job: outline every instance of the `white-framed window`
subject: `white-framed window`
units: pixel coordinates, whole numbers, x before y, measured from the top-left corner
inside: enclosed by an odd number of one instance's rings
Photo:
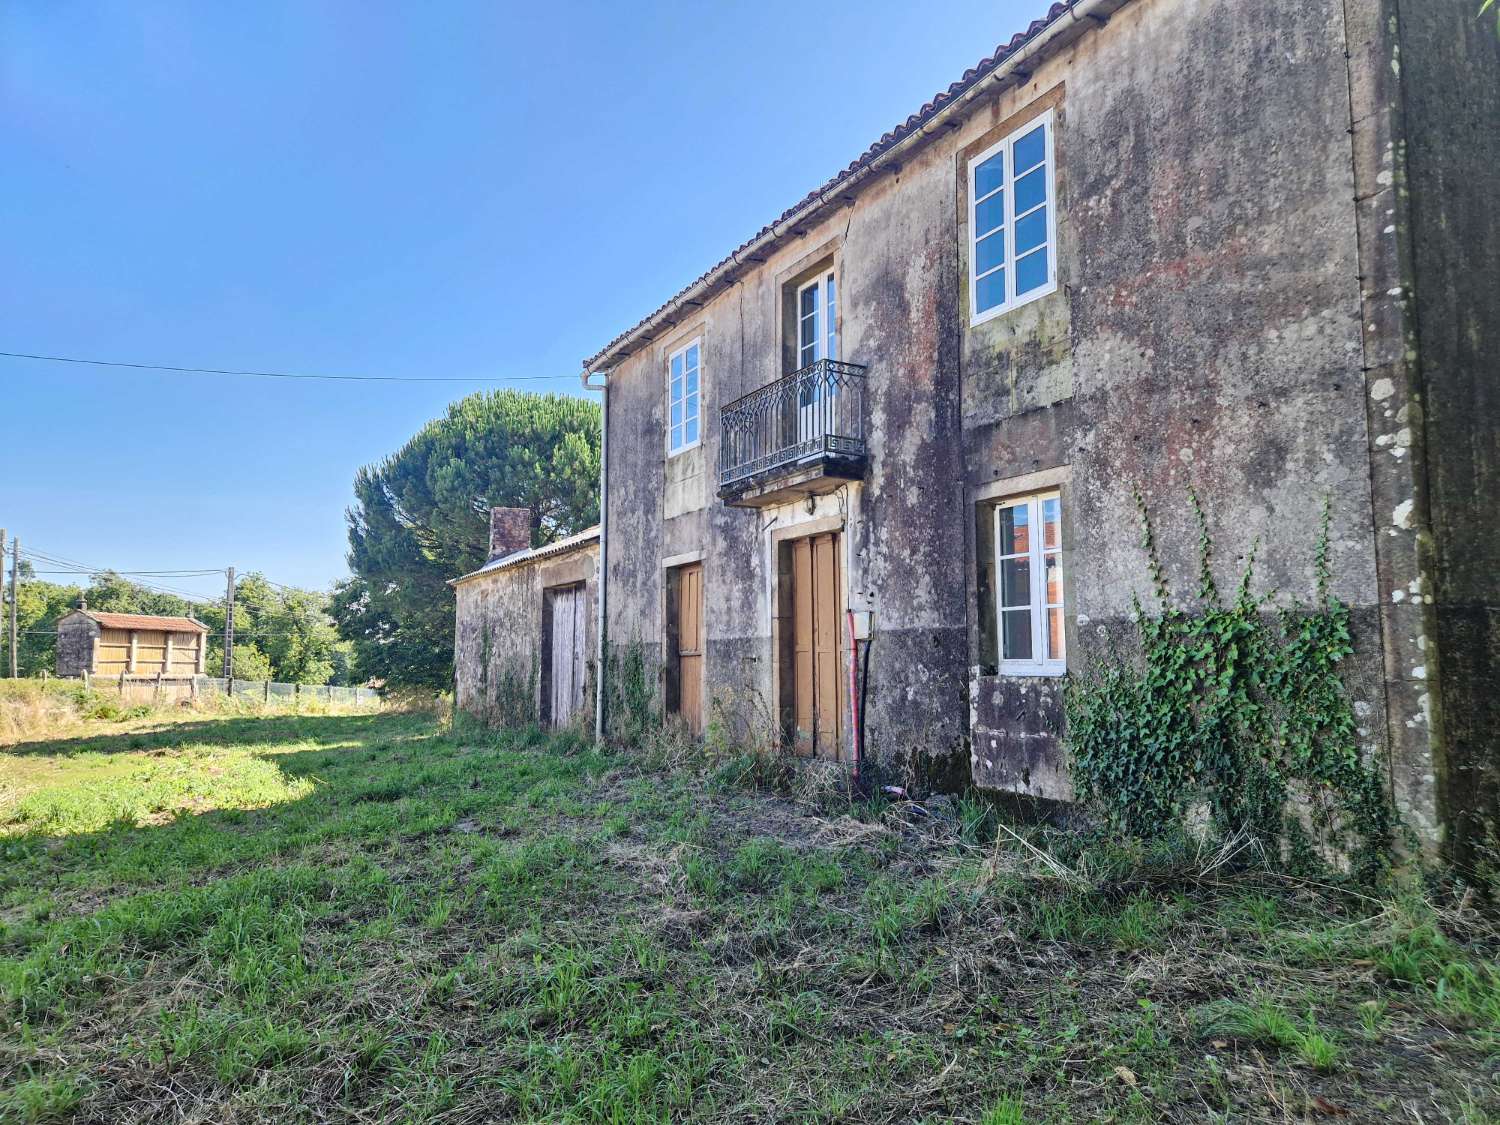
[[[696,338],[670,354],[668,361],[668,455],[680,453],[699,444],[701,433],[701,338]]]
[[[978,324],[1057,290],[1056,215],[1052,110],[1048,110],[969,162],[970,236],[969,252],[971,324]]]
[[[821,359],[838,360],[837,309],[837,286],[835,272],[829,271],[800,286],[797,291],[797,370],[802,369]]]
[[[1060,675],[1066,671],[1065,654],[1064,598],[1061,547],[1061,500],[1056,491],[1003,501],[995,509],[995,573],[997,628],[1001,673],[1021,675]]]

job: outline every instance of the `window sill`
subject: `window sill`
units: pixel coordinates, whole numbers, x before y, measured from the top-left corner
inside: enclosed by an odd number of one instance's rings
[[[997,675],[1001,677],[1026,678],[1058,678],[1067,675],[1066,664],[1006,663],[1001,663]]]
[[[1056,293],[1060,287],[1055,279],[1046,285],[1006,305],[999,306],[971,316],[969,326],[974,328],[1016,311],[1036,301]]]

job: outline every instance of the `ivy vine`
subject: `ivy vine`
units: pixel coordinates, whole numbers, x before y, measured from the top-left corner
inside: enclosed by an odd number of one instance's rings
[[[1149,838],[1183,826],[1191,810],[1206,808],[1214,829],[1225,835],[1246,830],[1267,846],[1267,853],[1305,859],[1312,854],[1307,827],[1351,860],[1357,874],[1368,878],[1384,867],[1398,824],[1380,774],[1363,761],[1353,709],[1340,670],[1353,649],[1349,607],[1330,593],[1329,507],[1325,504],[1315,558],[1316,602],[1275,609],[1270,594],[1253,594],[1254,549],[1232,598],[1226,601],[1214,579],[1208,521],[1196,494],[1189,493],[1199,532],[1199,571],[1195,606],[1183,606],[1174,599],[1158,555],[1156,539],[1143,496],[1135,494],[1156,606],[1149,614],[1136,597],[1132,612],[1140,640],[1137,652],[1105,655],[1068,684],[1066,710],[1075,786],[1120,832]]]

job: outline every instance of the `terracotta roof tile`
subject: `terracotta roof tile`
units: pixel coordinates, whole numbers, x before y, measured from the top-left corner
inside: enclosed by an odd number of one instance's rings
[[[162,616],[101,612],[90,610],[80,610],[105,628],[164,631],[173,632],[208,632],[207,626],[191,618],[176,616]]]

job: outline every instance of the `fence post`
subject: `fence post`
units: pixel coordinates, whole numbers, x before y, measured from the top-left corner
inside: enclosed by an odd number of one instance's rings
[[[269,688],[270,680],[263,681],[263,703],[269,703]]]
[[[118,684],[118,694],[122,701],[125,694],[125,689],[126,673],[122,671],[120,674]]]

